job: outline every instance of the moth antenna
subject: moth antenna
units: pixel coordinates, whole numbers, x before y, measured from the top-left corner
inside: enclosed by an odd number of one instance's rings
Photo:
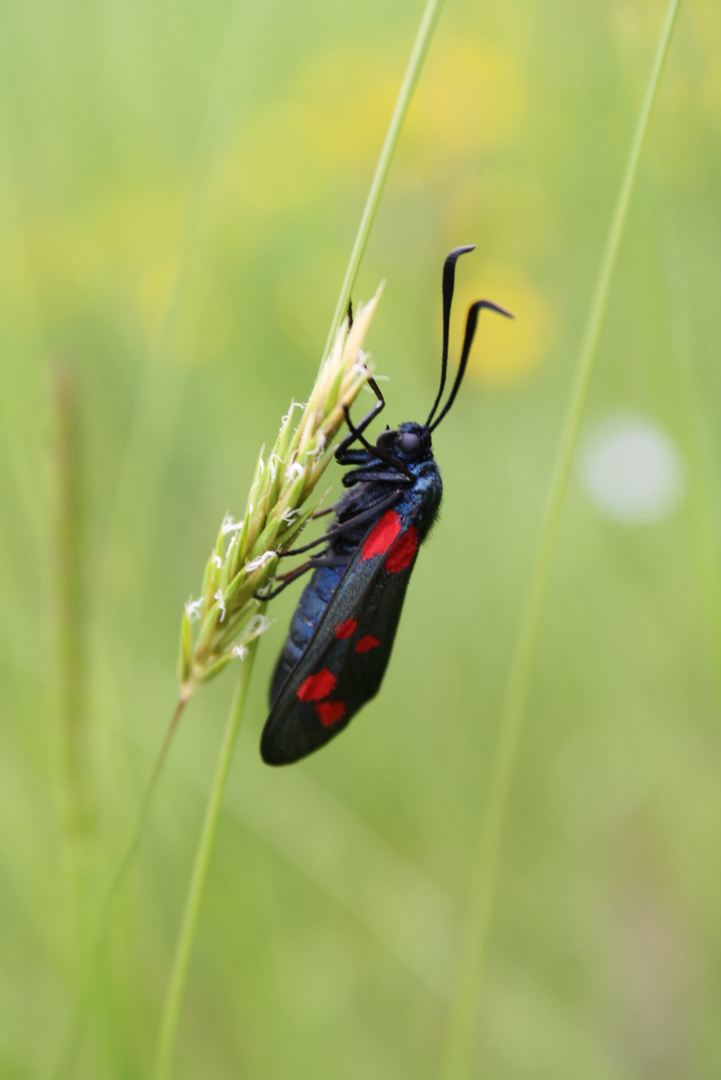
[[[463,378],[476,330],[479,313],[482,309],[488,309],[508,318],[515,318],[512,314],[498,305],[486,300],[480,300],[472,304],[468,312],[464,340],[458,372],[449,397],[442,411],[429,429],[433,431],[448,412],[454,401]]]
[[[429,426],[442,397],[446,381],[449,339],[450,316],[455,280],[455,268],[458,257],[475,249],[475,244],[460,246],[452,250],[446,258],[443,269],[442,282],[443,314],[443,338],[440,386],[435,400],[425,426]]]

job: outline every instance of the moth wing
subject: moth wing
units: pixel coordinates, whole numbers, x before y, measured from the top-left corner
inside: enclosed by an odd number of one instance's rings
[[[318,749],[344,729],[358,710],[378,692],[388,663],[418,545],[416,528],[407,518],[384,551],[382,525],[392,515],[401,524],[396,511],[388,511],[381,521],[371,528],[343,574],[305,650],[281,687],[272,705],[261,739],[261,753],[265,763],[278,765],[291,763]]]

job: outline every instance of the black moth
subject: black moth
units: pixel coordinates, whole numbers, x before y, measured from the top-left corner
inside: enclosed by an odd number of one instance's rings
[[[296,555],[324,544],[324,550],[284,577],[272,597],[303,572],[314,571],[302,594],[271,681],[270,710],[261,738],[262,759],[271,766],[293,763],[324,745],[347,725],[356,712],[378,692],[388,663],[406,591],[419,548],[434,522],[441,501],[442,482],[432,449],[431,434],[451,408],[464,375],[481,308],[488,308],[510,318],[509,312],[483,299],[469,308],[458,372],[448,399],[436,418],[446,382],[450,314],[457,259],[476,245],[456,247],[445,260],[442,279],[443,335],[440,387],[426,423],[403,422],[397,430],[386,428],[372,446],[362,434],[386,403],[374,379],[368,381],[378,400],[356,427],[344,409],[349,432],[336,449],[336,462],[353,468],[342,479],[348,491],[335,506],[335,523],[321,538],[287,553]]]

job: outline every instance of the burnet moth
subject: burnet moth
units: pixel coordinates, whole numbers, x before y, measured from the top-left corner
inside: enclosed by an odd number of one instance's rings
[[[407,422],[382,432],[373,447],[362,434],[386,403],[374,379],[368,381],[378,401],[356,427],[344,408],[349,432],[335,451],[336,462],[352,469],[342,477],[347,492],[335,506],[335,522],[322,537],[286,554],[301,554],[323,545],[323,550],[280,579],[282,583],[266,598],[277,595],[287,584],[307,571],[313,572],[293,615],[288,636],[277,663],[270,687],[270,711],[261,738],[262,760],[274,766],[292,763],[320,748],[343,729],[362,706],[378,693],[389,660],[408,584],[419,549],[437,516],[442,494],[442,480],[433,454],[431,435],[452,406],[465,372],[480,309],[487,308],[510,318],[510,313],[487,300],[476,301],[469,309],[458,372],[447,401],[436,417],[446,384],[450,316],[457,259],[476,245],[456,247],[445,260],[442,279],[443,333],[440,386],[426,423]]]

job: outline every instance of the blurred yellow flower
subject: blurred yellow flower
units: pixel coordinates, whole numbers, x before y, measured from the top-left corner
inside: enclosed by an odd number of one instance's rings
[[[177,250],[170,249],[164,258],[158,258],[143,264],[138,269],[137,283],[134,292],[134,300],[143,330],[151,340],[160,333],[164,318],[178,279],[179,265]]]
[[[65,217],[38,217],[26,223],[8,238],[2,286],[12,295],[17,291],[12,268],[26,263],[36,294],[36,298],[45,319],[52,323],[62,324],[86,314],[96,304],[99,291],[99,282],[96,274],[91,272],[83,226]]]
[[[262,105],[238,134],[236,144],[231,148],[223,172],[223,186],[229,196],[256,211],[291,213],[320,198],[340,174],[365,166],[372,167],[378,152],[397,92],[399,65],[391,54],[385,63],[383,52],[337,50],[315,59],[303,69],[285,95]]]
[[[465,311],[473,300],[483,298],[492,300],[513,313],[516,318],[512,322],[485,312],[482,316],[469,362],[469,375],[484,383],[497,386],[512,385],[523,381],[534,373],[547,354],[554,337],[555,317],[549,299],[529,280],[511,268],[502,266],[486,266],[479,276],[461,284],[457,291],[456,312]],[[456,345],[450,356],[459,355],[462,327],[459,320],[456,326]]]
[[[177,259],[178,236],[182,219],[182,204],[175,188],[168,188],[156,191],[121,189],[107,193],[77,214],[59,213],[52,216],[31,218],[12,236],[9,246],[13,263],[26,257],[45,319],[55,328],[67,325],[96,311],[106,303],[116,311],[123,310],[128,298],[145,330],[152,327],[157,319],[156,308],[162,297],[162,284],[167,280],[170,262]]]
[[[436,55],[431,55],[408,116],[406,138],[423,150],[430,167],[447,167],[513,141],[525,118],[526,106],[526,87],[519,57],[485,41],[470,38],[446,42]]]
[[[321,199],[340,175],[359,170],[365,184],[378,153],[397,93],[405,46],[395,48],[337,49],[316,58],[302,69],[283,97],[264,103],[237,134],[237,139],[228,151],[220,187],[237,210],[239,203],[255,213],[292,214]],[[426,179],[480,153],[514,140],[526,114],[526,88],[519,57],[481,40],[451,39],[429,61],[407,119],[394,174],[397,182],[408,181],[408,165],[413,164],[412,180]]]

